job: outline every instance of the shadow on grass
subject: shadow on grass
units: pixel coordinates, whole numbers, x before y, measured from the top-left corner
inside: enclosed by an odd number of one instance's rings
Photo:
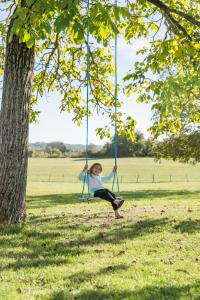
[[[60,205],[72,204],[76,204],[80,203],[79,196],[80,198],[80,194],[51,194],[49,195],[35,196],[31,196],[27,197],[27,204],[29,208],[46,208],[55,206]]]
[[[83,240],[77,239],[72,240],[68,244],[68,246],[74,247],[81,246],[93,246],[106,243],[111,244],[119,244],[124,242],[124,240],[129,239],[134,239],[140,236],[143,236],[154,233],[161,232],[165,227],[170,226],[171,222],[168,218],[163,218],[159,219],[148,219],[134,223],[125,224],[120,227],[110,228],[109,230],[101,231],[94,235],[89,238],[81,239]]]
[[[25,226],[20,228],[4,227],[0,227],[0,240],[1,248],[4,249],[0,254],[5,259],[5,252],[8,258],[8,264],[0,266],[0,270],[11,269],[18,269],[30,267],[34,268],[39,266],[63,264],[69,261],[75,256],[85,253],[87,247],[108,243],[109,244],[120,244],[126,239],[133,239],[139,236],[147,235],[153,233],[162,231],[163,229],[169,222],[167,218],[140,221],[136,223],[121,224],[121,226],[110,226],[102,231],[102,228],[98,227],[90,233],[91,227],[84,224],[75,225],[66,224],[66,217],[59,217],[59,224],[54,221],[50,224],[48,229],[45,230],[46,224],[41,227],[34,223],[29,226]]]
[[[54,226],[51,232],[50,228],[42,228],[36,224],[31,226],[23,225],[25,226],[0,226],[0,243],[1,247],[0,256],[6,262],[0,265],[0,271],[8,269],[12,269],[16,270],[25,268],[40,268],[51,265],[56,266],[64,264],[69,263],[72,258],[81,254],[84,254],[84,249],[79,249],[79,247],[74,248],[66,246],[66,243],[62,242],[62,238],[60,230],[56,228],[57,224],[54,219]],[[66,226],[64,231],[63,236],[66,232]],[[71,229],[67,229],[68,234]],[[61,218],[63,222],[65,220]]]
[[[185,200],[197,197],[198,199],[200,195],[200,191],[184,191],[176,190],[172,191],[166,190],[142,190],[140,191],[126,192],[122,192],[122,194],[126,200],[133,200],[137,201],[142,200],[157,200],[155,199],[166,200],[164,199],[170,200],[174,198],[176,199],[178,198],[182,200],[185,199]],[[75,204],[79,204],[80,202],[79,198],[80,194],[53,194],[48,195],[36,196],[31,196],[27,197],[27,203],[29,208],[46,208],[55,206],[60,205]],[[100,200],[92,200],[92,202],[95,202]]]
[[[63,216],[61,211],[59,215],[45,216],[44,214],[30,217],[26,225],[18,226],[0,226],[0,245],[3,250],[0,255],[4,257],[7,251],[8,262],[0,266],[0,270],[9,269],[16,269],[49,265],[53,265],[65,263],[75,256],[82,254],[86,251],[86,247],[103,244],[118,244],[122,243],[127,239],[134,239],[141,236],[149,235],[163,231],[173,231],[174,229],[178,231],[192,233],[200,229],[199,221],[193,221],[185,220],[174,226],[173,220],[167,218],[163,218],[152,219],[148,218],[135,222],[110,223],[107,227],[102,228],[94,223],[94,227],[87,223],[86,218],[88,217],[81,213],[77,215],[68,213]],[[49,195],[45,196],[29,197],[29,207],[38,207],[42,208],[71,203],[79,203],[78,194],[72,194],[68,195]],[[178,193],[180,197],[187,197],[196,196],[198,192],[157,191],[150,191],[140,191],[133,193],[123,193],[127,199],[163,199],[174,196]],[[89,215],[91,218],[95,217],[90,211]]]
[[[198,233],[200,230],[200,220],[185,220],[183,221],[182,221],[178,224],[175,226],[174,225],[174,229],[180,231],[182,233],[193,233],[197,231]]]
[[[80,223],[70,224],[70,220],[63,216],[52,218],[47,217],[49,223],[42,223],[44,217],[36,218],[33,216],[29,223],[29,226],[12,226],[0,227],[0,242],[2,251],[0,256],[4,257],[6,252],[7,257],[13,262],[0,266],[0,270],[9,269],[18,269],[30,267],[38,267],[48,265],[59,265],[69,262],[72,257],[79,255],[84,254],[88,247],[98,246],[105,244],[120,244],[127,240],[131,240],[148,235],[150,238],[152,234],[169,231],[171,232],[178,231],[190,233],[199,232],[200,226],[200,221],[196,220],[188,220],[182,221],[175,226],[176,220],[172,220],[165,217],[154,219],[147,219],[134,222],[110,224],[108,227],[103,228],[96,226],[94,232],[94,227],[83,222],[83,220],[79,220]],[[105,269],[104,272],[112,271],[112,268]],[[38,218],[41,223],[38,226]]]
[[[159,286],[146,286],[141,289],[119,291],[117,290],[106,290],[106,286],[97,286],[95,290],[83,290],[79,293],[77,293],[75,297],[69,292],[63,290],[54,292],[47,298],[50,300],[68,300],[72,299],[81,300],[104,300],[102,299],[111,300],[120,300],[124,299],[129,300],[163,300],[168,299],[172,300],[183,299],[191,299],[195,300],[199,299],[200,289],[200,284],[198,281],[196,284],[177,286],[179,285]]]
[[[200,192],[199,191],[195,191],[181,190],[183,191],[177,190],[140,190],[142,191],[124,192],[123,195],[127,200],[145,200],[157,200],[155,199],[165,200],[166,198],[170,198],[166,200],[170,200],[173,198],[177,199],[177,195],[179,199],[185,199],[198,197],[200,196]]]
[[[121,274],[124,271],[130,270],[128,269],[131,267],[125,264],[119,264],[117,265],[110,265],[106,267],[101,269],[97,272],[87,272],[83,271],[77,272],[72,275],[66,277],[65,279],[68,280],[74,284],[78,284],[78,285],[88,282],[94,278],[96,278],[99,276],[108,274],[119,273]]]

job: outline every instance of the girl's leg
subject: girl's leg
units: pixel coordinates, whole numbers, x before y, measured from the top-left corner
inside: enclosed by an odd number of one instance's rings
[[[107,192],[115,199],[116,199],[116,195],[112,192],[110,190],[106,189]]]
[[[108,190],[104,189],[100,189],[102,190],[99,190],[94,193],[94,197],[98,197],[107,201],[110,202],[113,208],[113,210],[117,210],[118,207],[116,203],[114,203],[115,199]]]
[[[115,199],[115,195],[113,193],[106,189],[101,189],[103,190],[99,190],[94,193],[94,197],[98,197],[102,199],[106,200],[111,203],[112,206],[115,213],[115,217],[117,218],[117,217],[119,218],[120,216],[118,212],[118,206],[116,202],[117,200]]]
[[[123,205],[124,201],[123,199],[118,199],[114,193],[107,189],[105,190],[115,199],[114,203],[115,201],[115,205],[116,203],[119,209],[122,205]]]

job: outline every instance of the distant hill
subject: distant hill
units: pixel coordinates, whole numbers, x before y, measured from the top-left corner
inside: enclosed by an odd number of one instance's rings
[[[45,149],[45,148],[47,144],[48,143],[42,142],[37,142],[33,143],[29,143],[29,148],[35,149],[39,149],[37,150],[41,149]]]
[[[64,143],[66,147],[67,150],[76,151],[84,151],[85,149],[85,145],[81,144],[74,144]],[[48,144],[49,143],[43,142],[36,142],[34,143],[29,143],[29,148],[37,150],[40,150],[45,149]],[[98,145],[92,144],[92,145],[97,151],[101,150],[103,146],[102,145]]]

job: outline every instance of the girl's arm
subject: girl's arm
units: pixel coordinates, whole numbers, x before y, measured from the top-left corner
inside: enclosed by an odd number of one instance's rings
[[[114,175],[117,170],[117,166],[115,165],[112,172],[107,176],[102,176],[101,179],[102,182],[106,182],[112,179]]]
[[[101,179],[102,182],[106,182],[113,178],[114,174],[114,171],[113,171],[107,176],[102,176]]]
[[[88,167],[87,163],[84,167],[84,168],[81,172],[78,177],[79,180],[84,181]]]
[[[81,172],[78,177],[78,178],[80,181],[84,181],[84,179],[86,175],[86,171],[81,171]]]

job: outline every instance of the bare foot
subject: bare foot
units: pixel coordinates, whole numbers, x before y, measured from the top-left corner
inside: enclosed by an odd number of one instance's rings
[[[125,201],[121,199],[121,200],[116,199],[114,202],[118,207],[119,209],[123,204],[124,202]]]
[[[117,215],[116,214],[115,219],[120,219],[124,217],[120,215],[119,215]]]
[[[118,211],[119,210],[115,210],[115,219],[120,219],[124,217],[120,215]]]

